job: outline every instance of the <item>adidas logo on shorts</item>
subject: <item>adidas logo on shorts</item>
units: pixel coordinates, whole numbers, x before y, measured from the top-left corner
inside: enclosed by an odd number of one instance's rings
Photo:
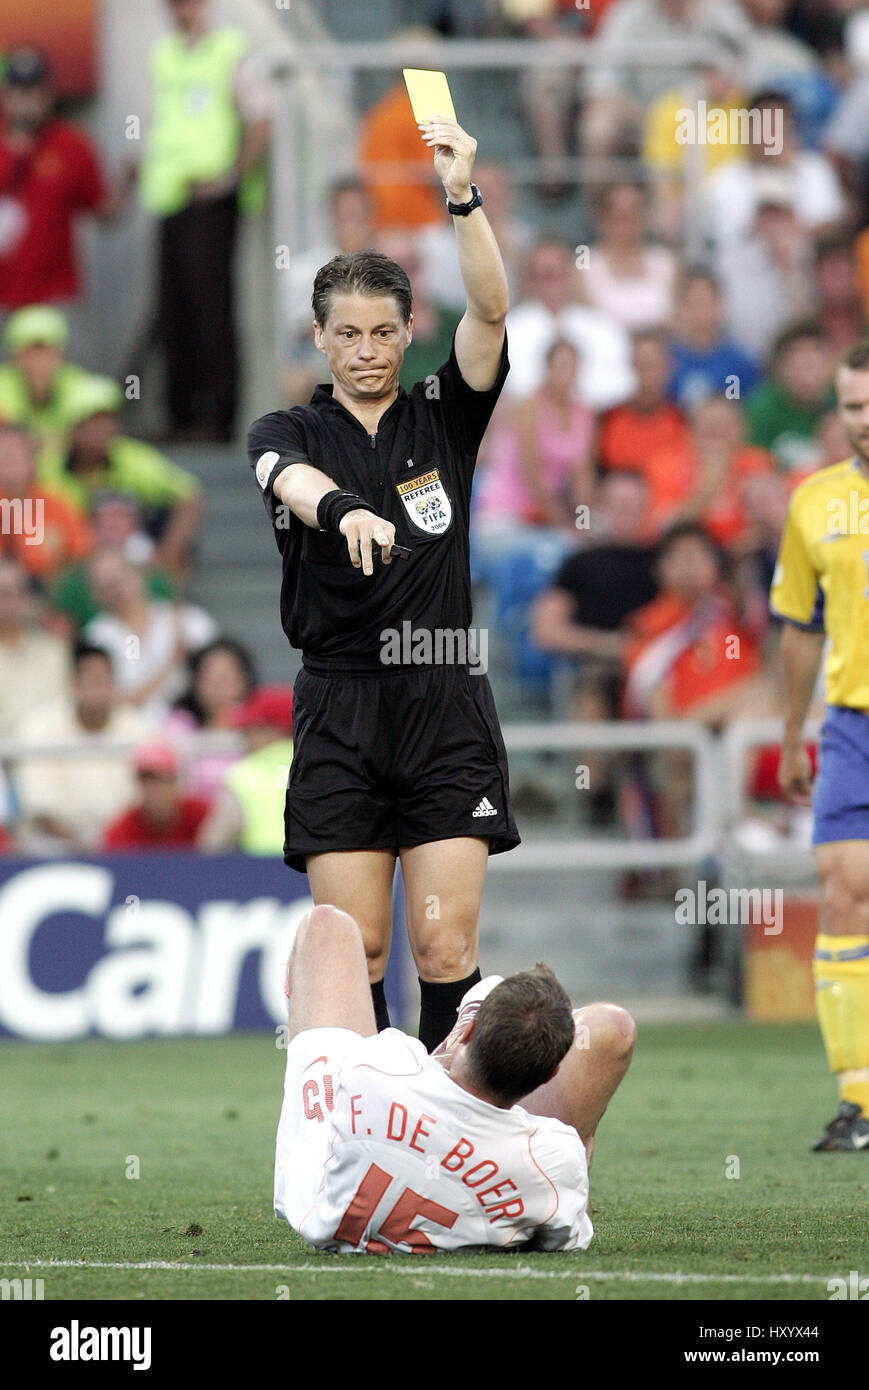
[[[493,807],[488,798],[484,797],[472,814],[473,817],[485,817],[498,815],[497,809]]]

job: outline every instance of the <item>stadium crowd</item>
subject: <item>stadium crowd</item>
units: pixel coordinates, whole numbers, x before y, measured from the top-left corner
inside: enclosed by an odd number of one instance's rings
[[[538,151],[554,168],[568,152],[633,159],[641,174],[594,187],[587,245],[552,235],[546,215],[573,191],[554,173],[519,213],[508,167],[483,158],[474,171],[511,280],[510,377],[482,449],[473,498],[472,573],[516,683],[530,707],[586,720],[692,718],[718,730],[735,718],[780,710],[767,597],[789,494],[806,473],[848,455],[830,388],[835,357],[868,330],[869,305],[869,7],[852,0],[501,0],[499,5],[420,0],[418,19],[445,34],[509,33],[571,42],[593,32],[603,46],[595,68],[522,74],[520,98]],[[26,238],[0,224],[0,306],[5,357],[0,372],[0,738],[32,745],[135,742],[132,758],[7,758],[0,794],[0,848],[29,852],[185,844],[277,854],[284,772],[293,753],[290,691],[259,686],[251,655],[188,597],[203,516],[201,483],[156,446],[124,432],[125,390],[76,363],[74,216],[120,216],[131,185],[111,190],[84,135],[53,116],[49,71],[34,52],[10,54],[0,92],[0,197],[29,178],[25,133],[37,130],[69,165],[64,205],[32,199]],[[463,306],[454,239],[400,81],[362,116],[356,169],[329,190],[327,237],[298,255],[280,283],[287,350],[279,372],[285,405],[306,402],[323,369],[310,341],[310,291],[315,269],[334,254],[376,245],[406,266],[414,289],[414,339],[401,371],[406,386],[442,364]],[[206,303],[198,331],[212,342],[232,319],[233,209],[267,143],[269,108],[244,83],[236,96],[250,138],[241,161],[199,182],[188,204],[163,200],[140,172],[144,200],[161,222],[163,319]],[[223,408],[235,394],[232,343],[209,383],[185,379],[198,355],[194,336],[167,342],[173,426],[181,437],[227,439],[236,425]],[[606,61],[606,45],[648,37],[706,43],[702,113],[686,66],[628,71]],[[634,827],[648,812],[632,793],[618,800],[618,759],[603,760],[593,814]],[[685,810],[684,778],[668,763],[650,823],[658,834],[679,833]],[[172,21],[199,41],[208,31],[204,0],[172,5]],[[201,237],[220,240],[221,265],[191,269],[182,247]],[[762,757],[754,780],[757,797],[773,798],[775,768]],[[184,742],[196,730],[210,735],[207,754],[188,762]],[[701,176],[692,196],[685,174],[700,144]],[[419,165],[419,178],[398,182],[389,165]],[[686,106],[696,120],[692,138],[678,135]]]
[[[0,761],[0,850],[32,854],[188,846],[279,855],[283,788],[292,751],[292,691],[258,685],[252,655],[188,597],[202,522],[202,483],[158,446],[125,430],[126,390],[110,376],[86,369],[76,360],[83,284],[76,227],[83,214],[113,221],[125,215],[134,189],[153,219],[158,248],[157,321],[165,357],[168,441],[222,442],[235,437],[235,385],[233,247],[239,207],[254,207],[262,190],[262,159],[269,135],[269,84],[256,81],[250,36],[231,26],[212,24],[206,0],[181,0],[167,9],[167,31],[148,56],[155,99],[144,157],[112,184],[97,145],[81,127],[61,116],[50,61],[35,47],[20,44],[4,55],[0,95],[0,488],[0,737],[12,751]],[[191,739],[199,733],[210,741],[190,757]]]

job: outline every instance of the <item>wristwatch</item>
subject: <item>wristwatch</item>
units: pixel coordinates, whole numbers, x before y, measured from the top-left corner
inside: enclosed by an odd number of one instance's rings
[[[481,206],[483,202],[482,194],[476,184],[471,183],[472,199],[466,203],[460,204],[454,204],[447,199],[446,204],[448,212],[452,215],[457,216],[467,216],[475,209]]]

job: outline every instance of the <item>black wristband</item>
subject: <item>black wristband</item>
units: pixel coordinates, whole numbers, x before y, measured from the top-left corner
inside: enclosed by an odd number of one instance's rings
[[[353,510],[362,509],[375,513],[375,508],[360,496],[341,489],[336,489],[324,494],[317,506],[317,520],[321,530],[339,534],[340,522],[346,514]]]

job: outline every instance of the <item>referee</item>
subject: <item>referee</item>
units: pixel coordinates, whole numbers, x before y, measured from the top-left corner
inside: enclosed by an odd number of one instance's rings
[[[509,292],[502,259],[471,174],[477,143],[453,121],[435,116],[420,127],[452,213],[467,304],[445,366],[407,393],[397,382],[404,353],[412,339],[411,289],[405,270],[385,255],[370,250],[336,256],[318,271],[313,287],[314,341],[328,362],[333,384],[317,388],[308,406],[270,413],[253,424],[248,437],[249,458],[273,524],[282,563],[281,618],[288,639],[304,656],[294,690],[294,752],[285,804],[285,863],[308,874],[315,904],[331,904],[353,915],[362,928],[378,1028],[390,1026],[382,983],[390,947],[394,866],[399,855],[406,892],[408,932],[421,986],[420,1038],[430,1051],[449,1033],[462,995],[477,981],[478,920],[488,856],[520,843],[510,803],[506,754],[487,677],[472,649],[453,640],[458,632],[470,635],[469,508],[476,453],[509,370],[505,325]]]

